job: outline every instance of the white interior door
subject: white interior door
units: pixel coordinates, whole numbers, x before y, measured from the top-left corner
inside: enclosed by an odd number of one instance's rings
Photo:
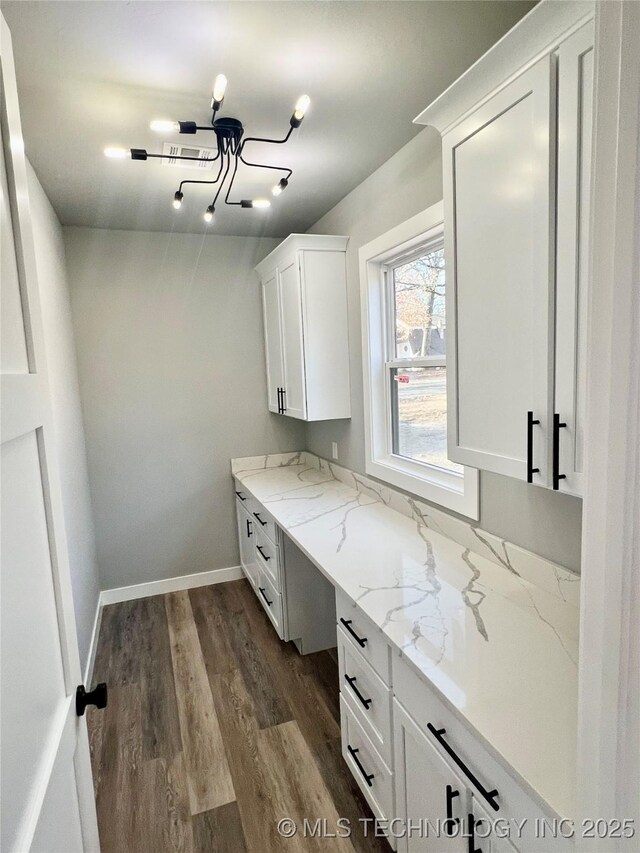
[[[2,345],[0,350],[2,522],[0,546],[2,562],[1,587],[1,782],[2,820],[0,849],[20,853],[79,853],[99,850],[85,717],[75,716],[75,693],[81,677],[51,417],[51,411],[41,323],[26,174],[10,34],[4,18],[0,17],[0,65],[2,73],[2,198],[1,202],[2,262],[0,296],[2,320]]]
[[[268,403],[269,410],[276,413],[280,413],[280,393],[284,385],[281,323],[277,271],[275,270],[262,283],[265,347],[267,381]]]
[[[451,461],[523,479],[527,477],[527,413],[532,410],[538,423],[533,430],[533,466],[538,469],[532,482],[546,485],[549,465],[548,418],[551,405],[553,331],[551,321],[553,304],[552,233],[553,220],[552,97],[553,69],[551,57],[545,57],[510,83],[444,137],[445,248],[447,268],[448,451]]]
[[[306,419],[306,392],[301,283],[298,259],[294,256],[290,261],[279,268],[279,281],[282,329],[285,393],[285,413],[292,417]]]
[[[559,490],[582,495],[585,396],[586,386],[586,345],[591,165],[591,150],[593,98],[594,25],[591,21],[563,43],[558,52],[558,153],[556,307],[555,411],[564,427],[557,429],[558,453],[558,470],[564,476],[555,483]]]

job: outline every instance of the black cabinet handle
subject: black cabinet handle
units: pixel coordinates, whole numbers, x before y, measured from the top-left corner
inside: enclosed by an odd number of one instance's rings
[[[260,545],[257,545],[256,547],[260,554],[261,554],[265,561],[269,561],[271,558],[269,555],[265,554],[265,553]]]
[[[265,592],[265,588],[259,587],[258,588],[262,596],[269,607],[274,603],[268,599]]]
[[[367,637],[360,638],[352,628],[351,629],[352,620],[346,620],[340,616],[340,621],[356,641],[360,647],[364,648],[367,642]]]
[[[566,478],[566,474],[559,474],[559,430],[562,428],[566,428],[567,424],[560,421],[560,415],[554,412],[553,421],[553,442],[552,457],[553,461],[552,466],[553,486],[553,490],[559,490],[559,481]]]
[[[475,825],[481,821],[476,821],[473,814],[468,814],[467,841],[468,853],[483,853],[481,848],[475,848]]]
[[[262,526],[266,526],[267,524],[267,522],[262,520],[259,515],[258,513],[254,512],[253,514],[254,516]]]
[[[251,520],[247,518],[246,520],[247,536],[248,537],[250,538],[253,534],[252,533],[252,524]]]
[[[453,837],[460,823],[460,818],[453,818],[453,800],[459,796],[459,791],[453,789],[452,785],[446,785],[445,791],[446,807],[446,819],[444,825],[444,831],[446,835]]]
[[[103,682],[98,684],[93,691],[86,692],[84,685],[79,685],[76,690],[75,706],[77,716],[83,716],[88,705],[95,705],[98,709],[102,709],[107,706],[108,696],[107,684]]]
[[[374,774],[368,774],[357,756],[359,749],[351,747],[351,745],[348,745],[347,748],[358,768],[366,783],[370,787],[372,787],[372,781],[374,777]]]
[[[242,502],[246,501],[246,497],[242,495],[243,494],[239,491],[235,491],[235,493],[237,496]]]
[[[372,699],[364,697],[360,692],[356,685],[356,677],[351,677],[345,673],[345,679],[351,688],[353,692],[359,700],[367,711],[372,703]]]
[[[534,419],[534,415],[533,411],[528,411],[527,416],[527,483],[533,483],[533,474],[539,473],[539,468],[533,468],[533,426],[541,424],[540,423],[539,419]]]
[[[282,414],[283,409],[282,402],[282,388],[278,386],[277,390],[278,412],[278,414]]]
[[[443,737],[446,733],[445,728],[437,729],[430,723],[427,723],[427,727],[431,733],[451,758],[469,779],[479,792],[487,801],[496,812],[500,808],[496,800],[499,795],[497,789],[487,790],[447,742]]]
[[[282,414],[286,413],[287,409],[286,400],[286,388],[282,387]]]

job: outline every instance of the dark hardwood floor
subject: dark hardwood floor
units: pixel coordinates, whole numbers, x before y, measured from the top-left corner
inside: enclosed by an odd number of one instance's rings
[[[247,853],[278,851],[348,851],[389,853],[385,840],[364,835],[358,818],[373,817],[341,756],[336,650],[301,657],[292,644],[281,643],[246,580],[112,605],[104,608],[93,682],[107,681],[110,701],[105,711],[87,710],[102,853],[161,853],[165,851]],[[277,831],[278,821],[288,816],[298,823],[326,818],[328,830],[335,830],[337,818],[347,818],[354,829],[350,838],[304,837],[301,830],[293,838],[283,838]]]

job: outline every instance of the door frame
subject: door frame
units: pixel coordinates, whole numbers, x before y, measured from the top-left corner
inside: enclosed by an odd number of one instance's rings
[[[596,21],[594,139],[592,173],[591,248],[588,320],[585,470],[583,512],[578,749],[578,818],[635,818],[636,844],[640,827],[640,784],[636,762],[640,749],[640,524],[640,287],[640,145],[640,65],[636,48],[640,40],[640,3],[609,0],[596,5]],[[620,839],[599,839],[590,850],[620,851]]]

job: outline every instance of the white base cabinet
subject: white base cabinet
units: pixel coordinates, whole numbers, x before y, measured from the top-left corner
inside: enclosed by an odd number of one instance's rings
[[[287,238],[256,267],[262,287],[268,405],[270,412],[309,421],[350,418],[350,385],[345,252],[348,238],[322,235],[294,235]]]

